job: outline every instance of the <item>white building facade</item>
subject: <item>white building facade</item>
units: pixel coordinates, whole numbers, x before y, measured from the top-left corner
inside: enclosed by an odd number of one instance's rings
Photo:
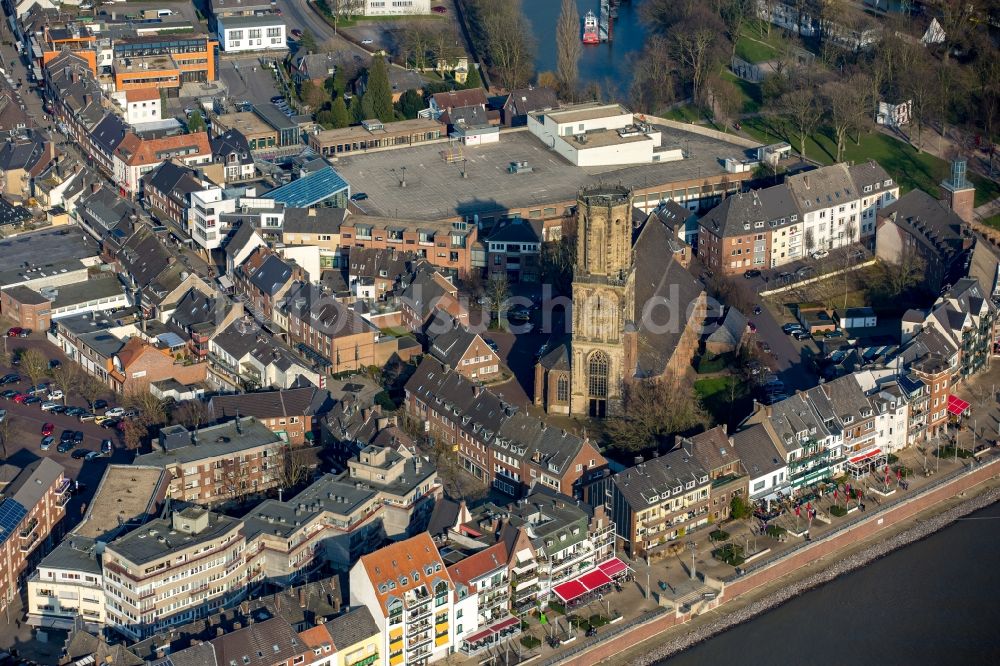
[[[286,22],[279,16],[271,13],[259,16],[234,16],[217,18],[217,34],[222,52],[229,53],[287,50]]]

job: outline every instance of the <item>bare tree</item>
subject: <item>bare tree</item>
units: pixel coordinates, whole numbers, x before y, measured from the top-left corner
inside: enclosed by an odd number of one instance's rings
[[[64,405],[70,394],[77,392],[78,385],[82,377],[80,367],[75,363],[65,363],[51,369],[50,373],[53,379],[64,394]]]
[[[830,125],[834,132],[836,143],[836,162],[842,161],[849,131],[860,126],[867,117],[868,93],[868,88],[863,80],[852,80],[847,82],[835,81],[829,82],[823,86],[823,101],[827,108]]]
[[[396,33],[399,37],[399,46],[405,61],[411,63],[414,68],[421,70],[427,67],[427,55],[431,48],[432,37],[426,22],[417,20],[405,21],[401,29]]]
[[[163,402],[147,390],[141,389],[130,392],[124,397],[123,404],[130,409],[138,410],[139,414],[134,420],[138,421],[147,426],[160,425],[166,421],[166,411]]]
[[[804,233],[804,241],[805,247],[807,254],[811,254],[816,246],[816,242],[814,230],[811,228],[807,228]]]
[[[575,0],[563,0],[561,10],[556,29],[557,75],[561,95],[568,99],[575,97],[578,78],[578,64],[582,49],[580,37],[580,17]]]
[[[924,126],[928,120],[938,92],[933,60],[922,48],[910,48],[909,53],[908,66],[903,71],[903,90],[912,105],[912,118],[916,126],[916,140],[914,144],[917,149],[922,152],[922,134]]]
[[[506,302],[510,293],[509,284],[506,274],[498,273],[490,276],[489,280],[486,287],[486,297],[489,303],[491,312],[496,314],[499,323],[502,311],[506,308]]]
[[[676,72],[678,68],[671,55],[671,46],[667,39],[660,35],[653,34],[647,39],[642,51],[631,55],[633,78],[629,93],[631,103],[634,108],[647,110],[654,115],[658,113],[676,99]]]
[[[38,385],[41,381],[48,373],[48,360],[42,353],[34,349],[26,349],[20,356],[20,365],[21,369],[27,376],[33,386]]]
[[[533,65],[535,46],[530,27],[521,9],[520,0],[476,0],[467,4],[472,18],[476,25],[490,63],[502,87],[508,90],[524,86],[529,81],[533,72]]]
[[[92,408],[95,400],[101,395],[108,391],[108,387],[98,379],[90,375],[83,375],[78,382],[76,388],[78,393],[87,401],[88,405]]]
[[[173,420],[177,423],[181,424],[190,429],[196,429],[207,422],[209,419],[209,415],[207,405],[200,400],[195,399],[184,401],[175,406],[171,413]]]
[[[279,484],[284,489],[294,488],[310,479],[309,453],[302,449],[293,448],[286,446],[282,452],[279,473]]]
[[[709,79],[706,85],[712,102],[713,116],[719,124],[723,125],[724,130],[728,131],[730,122],[736,118],[742,109],[742,98],[734,83],[721,75],[715,75]]]
[[[140,448],[149,431],[148,427],[138,419],[127,419],[125,423],[123,431],[123,439],[127,448],[131,450],[136,450]]]
[[[741,36],[744,28],[751,19],[755,10],[756,0],[723,0],[720,12],[721,17],[725,25],[731,46],[731,56],[736,54],[737,43]]]
[[[709,74],[720,64],[718,36],[723,29],[718,16],[707,11],[699,10],[677,24],[669,34],[668,38],[672,46],[672,52],[675,60],[685,68],[692,90],[692,97],[696,103],[702,102],[703,85]]]
[[[915,286],[923,279],[926,268],[926,262],[917,252],[911,249],[906,249],[896,262],[882,261],[878,262],[877,282],[884,296],[888,299],[897,297],[911,287]]]
[[[9,414],[0,421],[0,462],[7,461],[8,453],[7,445],[10,440],[15,429],[13,425],[13,417]]]
[[[805,160],[807,142],[821,120],[823,116],[823,108],[811,86],[804,83],[784,94],[778,101],[777,110],[790,121],[797,141],[800,155]]]
[[[626,451],[637,451],[656,447],[665,441],[667,436],[688,431],[700,424],[707,423],[708,419],[691,388],[678,386],[666,381],[643,381],[624,385],[624,408],[622,416],[609,419],[607,423],[607,433],[610,441],[615,448]]]

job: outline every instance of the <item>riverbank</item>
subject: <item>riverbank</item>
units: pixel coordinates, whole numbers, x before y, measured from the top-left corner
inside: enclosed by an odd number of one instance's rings
[[[599,663],[650,665],[677,654],[735,626],[767,612],[809,590],[827,583],[844,574],[858,569],[898,549],[925,538],[971,513],[1000,501],[1000,477],[987,476],[951,496],[883,528],[876,533],[825,553],[808,564],[749,589],[716,609],[684,623],[668,627],[650,636],[622,636],[617,646],[605,645],[601,651],[606,655]],[[597,663],[597,654],[588,662]],[[995,475],[995,468],[988,472]]]

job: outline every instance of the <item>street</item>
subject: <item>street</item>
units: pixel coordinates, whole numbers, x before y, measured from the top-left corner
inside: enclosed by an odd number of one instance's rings
[[[328,24],[310,4],[307,0],[278,0],[277,5],[282,11],[282,15],[286,20],[290,29],[297,28],[311,32],[321,51],[349,51],[362,58],[361,66],[367,66],[370,59],[370,54],[337,34],[332,26]]]

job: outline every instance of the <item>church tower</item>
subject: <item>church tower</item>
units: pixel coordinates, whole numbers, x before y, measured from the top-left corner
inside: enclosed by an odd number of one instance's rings
[[[632,196],[631,190],[621,186],[602,186],[582,190],[578,196],[577,209],[577,254],[573,274],[573,321],[571,351],[571,413],[601,418],[620,412],[623,380],[626,373],[624,341],[625,326],[633,317]]]

